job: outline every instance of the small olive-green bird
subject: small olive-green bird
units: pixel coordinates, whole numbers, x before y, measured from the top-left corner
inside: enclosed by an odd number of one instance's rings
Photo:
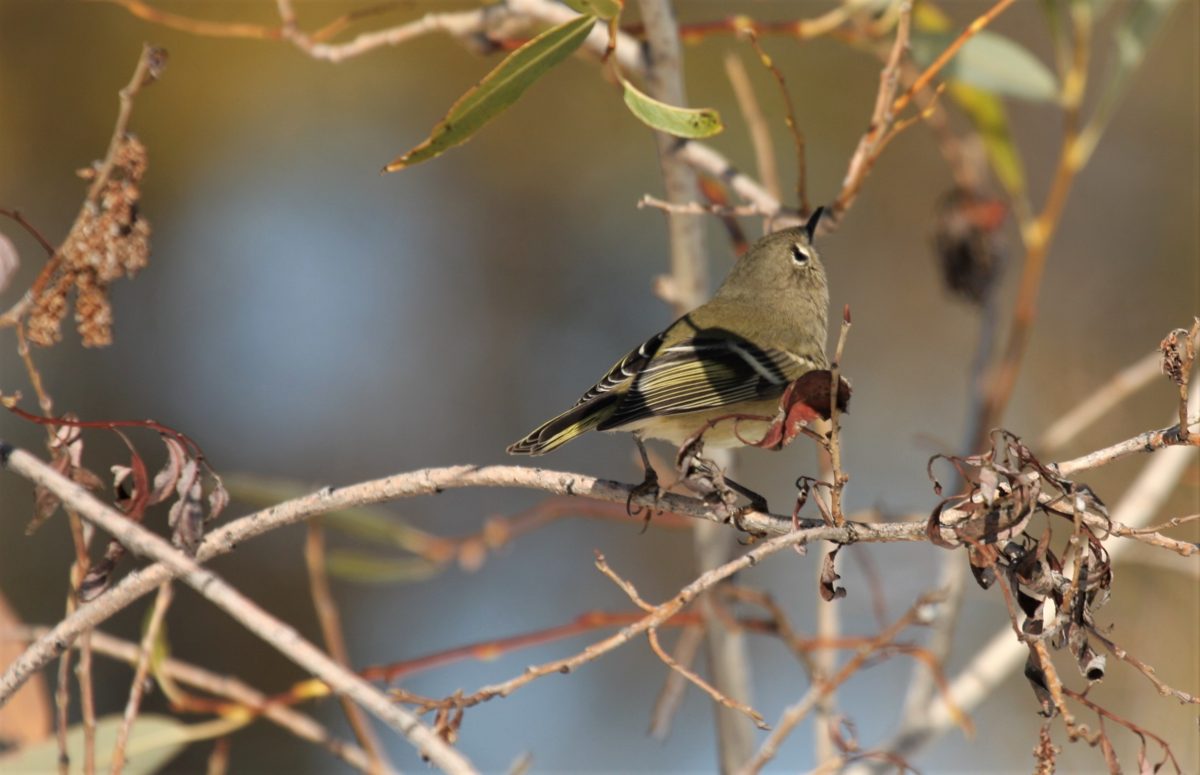
[[[659,438],[680,446],[712,420],[738,413],[774,418],[787,385],[810,371],[828,369],[825,350],[829,296],[824,268],[812,242],[822,212],[819,208],[803,226],[777,231],[759,240],[739,259],[712,299],[679,319],[621,359],[567,411],[546,422],[506,449],[511,454],[542,455],[591,430],[633,432],[640,445],[642,438]],[[705,445],[721,447],[739,446],[764,436],[771,423],[764,421],[718,422],[704,433]],[[828,415],[829,382],[825,382],[825,411]]]

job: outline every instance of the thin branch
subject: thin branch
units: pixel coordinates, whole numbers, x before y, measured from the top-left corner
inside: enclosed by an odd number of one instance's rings
[[[310,593],[321,629],[324,642],[331,658],[349,670],[351,666],[342,630],[341,619],[326,573],[324,527],[320,519],[307,522],[307,536],[304,555],[309,578]],[[383,759],[381,747],[362,709],[347,696],[343,695],[338,698],[356,739],[371,758],[373,775],[391,767]],[[293,13],[287,0],[281,0],[281,16]]]
[[[808,215],[811,211],[807,195],[807,170],[805,137],[799,127],[794,105],[783,74],[763,48],[753,28],[747,28],[744,34],[754,48],[763,66],[767,68],[776,81],[785,106],[785,120],[793,140],[797,169],[796,190],[798,211],[803,215]]]
[[[144,632],[125,710],[122,725],[118,733],[111,757],[111,775],[119,775],[125,765],[126,746],[140,707],[151,663],[153,651],[172,599],[172,586],[169,581],[160,586],[153,606],[151,615]]]
[[[664,741],[669,736],[674,718],[682,703],[688,681],[678,671],[670,671],[653,706],[648,734],[657,741]],[[680,665],[688,666],[693,663],[705,636],[703,627],[697,625],[685,626],[679,636],[672,658]]]
[[[663,200],[646,193],[637,203],[638,209],[643,209],[648,207],[658,209],[671,214],[692,215],[740,216],[767,216],[772,215],[753,204],[741,206],[725,206],[698,202],[674,203]]]
[[[656,628],[652,628],[647,631],[648,639],[652,649],[655,653],[667,666],[706,693],[717,703],[729,709],[740,713],[750,718],[759,729],[769,729],[762,715],[748,705],[733,699],[724,694],[703,679],[693,671],[679,663],[666,652],[659,641]]]
[[[801,699],[784,711],[774,730],[767,738],[752,759],[748,760],[739,770],[740,775],[751,775],[760,771],[777,753],[779,747],[795,728],[818,704],[821,698],[828,695],[862,668],[868,659],[881,649],[891,644],[899,634],[913,624],[924,622],[928,616],[928,609],[941,600],[937,593],[923,595],[907,612],[855,653],[836,674],[817,681]]]
[[[781,202],[759,183],[740,171],[729,162],[727,158],[709,146],[693,141],[687,141],[678,145],[674,152],[675,156],[681,159],[699,171],[721,180],[742,199],[757,207],[762,212],[775,216],[775,222],[780,228],[802,222],[798,213],[785,211]]]
[[[5,463],[9,469],[52,490],[70,507],[114,536],[131,551],[163,563],[175,575],[296,663],[320,677],[337,691],[349,695],[407,739],[437,766],[454,773],[475,772],[474,768],[464,756],[452,748],[408,711],[396,706],[374,687],[332,660],[306,640],[294,629],[272,616],[213,573],[171,546],[168,542],[123,516],[99,501],[81,486],[69,480],[35,457],[21,450],[11,450]],[[0,689],[5,697],[10,692]]]
[[[1054,464],[1053,470],[1060,475],[1066,477],[1078,472],[1102,466],[1133,454],[1151,452],[1170,446],[1181,445],[1195,445],[1188,437],[1190,431],[1175,424],[1169,427],[1144,432],[1136,436],[1076,458]],[[1192,417],[1188,424],[1189,428],[1200,422],[1200,417]]]
[[[901,59],[907,50],[911,26],[912,0],[901,0],[895,38],[890,54],[880,74],[880,85],[869,125],[851,158],[843,184],[843,192],[831,207],[831,213],[835,222],[853,202],[853,195],[849,192],[857,192],[878,153],[880,143],[891,125],[894,112],[889,110],[899,82],[899,68]]]
[[[999,0],[994,6],[971,22],[963,32],[942,51],[939,55],[917,78],[905,92],[892,103],[890,113],[896,116],[904,110],[916,94],[924,90],[967,42],[986,27],[1001,13],[1013,4],[1014,0]]]
[[[124,144],[135,98],[142,89],[156,81],[165,67],[167,54],[166,50],[145,44],[130,81],[119,93],[119,111],[107,153],[88,190],[85,206],[98,206],[98,198],[114,168],[118,154]]]
[[[739,56],[731,51],[725,53],[724,62],[725,70],[739,107],[739,111],[746,124],[754,151],[758,175],[767,191],[776,199],[781,198],[781,185],[770,131],[746,69]]]

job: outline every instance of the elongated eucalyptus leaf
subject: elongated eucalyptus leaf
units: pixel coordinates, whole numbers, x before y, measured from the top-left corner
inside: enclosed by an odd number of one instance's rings
[[[673,106],[656,100],[641,92],[627,81],[623,81],[625,102],[629,109],[637,118],[650,127],[679,137],[690,138],[702,138],[712,136],[724,130],[718,111],[710,108],[692,109]]]
[[[127,775],[148,775],[159,771],[189,743],[196,739],[189,726],[171,717],[151,714],[139,714],[126,745],[127,761],[122,771]],[[57,741],[52,738],[45,742],[21,748],[14,752],[0,757],[0,773],[52,773],[58,771],[59,753]],[[110,756],[123,720],[121,713],[99,718],[96,725],[96,752],[99,769],[105,772],[109,769]],[[84,731],[81,724],[69,728],[67,734],[67,748],[74,773],[84,760]]]
[[[591,15],[607,20],[612,18],[621,12],[621,4],[615,0],[562,0],[565,4],[580,13]]]
[[[1141,0],[1130,5],[1114,33],[1117,56],[1103,89],[1099,103],[1084,135],[1082,155],[1086,160],[1093,150],[1128,85],[1133,74],[1139,67],[1151,42],[1176,4],[1176,0]]]
[[[999,34],[985,30],[970,38],[941,74],[947,79],[954,80],[997,94],[1037,101],[1055,101],[1059,93],[1057,79],[1047,66],[1021,45]],[[957,37],[955,33],[918,31],[912,35],[912,58],[923,67],[929,65]]]
[[[482,127],[514,103],[535,81],[578,49],[595,25],[596,16],[585,15],[545,31],[510,54],[493,70],[455,102],[443,120],[436,125],[427,140],[385,166],[384,172],[393,172],[436,157],[453,147],[467,141]]]
[[[995,94],[968,84],[960,79],[950,82],[949,94],[971,121],[982,139],[992,168],[998,180],[1009,195],[1018,198],[1024,194],[1026,183],[1023,161],[1019,150],[1014,141],[1003,101]],[[913,22],[920,36],[930,37],[941,35],[948,40],[952,37],[948,33],[952,26],[951,19],[932,2],[927,0],[916,5],[913,11]],[[937,55],[928,53],[930,61]]]
[[[971,121],[982,140],[990,163],[997,178],[1007,193],[1013,196],[1019,196],[1025,191],[1026,181],[1022,158],[1013,138],[1004,104],[996,95],[959,82],[950,86],[949,92],[951,96]]]
[[[335,549],[330,551],[326,559],[326,566],[329,574],[343,580],[364,583],[389,583],[419,581],[435,575],[442,567],[421,558],[401,557],[391,557],[351,550]]]

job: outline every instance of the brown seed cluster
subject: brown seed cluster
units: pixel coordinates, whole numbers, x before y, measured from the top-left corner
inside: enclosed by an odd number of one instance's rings
[[[28,322],[29,340],[43,346],[53,345],[61,339],[61,324],[69,307],[68,296],[75,289],[75,321],[84,345],[90,347],[106,346],[112,342],[112,310],[107,290],[114,280],[133,275],[148,263],[150,226],[139,214],[140,185],[147,167],[147,155],[144,144],[127,134],[112,155],[112,165],[97,191],[88,198],[50,268],[34,287],[35,300]],[[85,180],[93,180],[102,172],[93,167],[79,173]]]

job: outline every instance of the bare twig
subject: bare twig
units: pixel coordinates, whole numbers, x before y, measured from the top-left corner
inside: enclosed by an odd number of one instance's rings
[[[917,78],[905,92],[896,98],[889,111],[893,115],[897,115],[904,110],[916,94],[922,92],[968,41],[991,23],[995,18],[1012,4],[1015,0],[998,0],[993,7],[971,22],[962,33],[943,50],[939,55]]]
[[[321,520],[310,520],[307,525],[307,539],[305,545],[305,559],[309,577],[311,595],[326,647],[334,660],[347,669],[351,667],[341,625],[341,618],[330,587],[325,565],[324,527]],[[339,700],[355,737],[371,759],[373,775],[391,767],[383,759],[379,742],[361,708],[348,697],[343,695]],[[281,7],[281,16],[291,12],[286,0],[279,0],[285,5]]]
[[[740,712],[750,718],[760,728],[766,728],[765,722],[762,716],[752,708],[727,696],[709,684],[692,671],[671,657],[662,647],[658,639],[656,627],[651,627],[646,633],[651,647],[659,658],[674,671],[707,693],[716,702],[727,708]],[[642,599],[631,581],[620,576],[608,566],[603,556],[597,552],[596,562],[597,568],[620,588],[641,610],[654,614],[656,608]]]
[[[637,203],[638,210],[650,207],[672,214],[693,215],[742,216],[767,216],[772,215],[753,204],[741,206],[726,206],[696,202],[690,202],[678,204],[666,201],[646,193]]]
[[[119,111],[107,153],[89,188],[84,206],[98,206],[98,198],[112,172],[119,152],[125,141],[129,121],[132,111],[134,99],[143,88],[153,83],[157,80],[166,64],[166,50],[146,44],[144,46],[130,81],[119,93]]]
[[[761,62],[771,73],[776,81],[786,109],[786,122],[793,140],[797,167],[797,178],[796,183],[797,205],[802,216],[811,213],[807,195],[807,171],[805,138],[799,127],[793,102],[782,73],[761,45],[756,34],[751,27],[746,27],[744,34],[754,48]]]
[[[111,757],[111,775],[119,775],[125,765],[126,746],[139,710],[150,668],[153,651],[172,598],[172,586],[170,582],[165,582],[160,587],[141,641],[138,657],[121,727],[118,733]]]
[[[814,683],[804,697],[784,711],[773,732],[769,735],[753,758],[744,763],[738,772],[744,775],[759,772],[776,754],[780,745],[794,729],[817,705],[821,697],[826,696],[860,670],[868,659],[881,649],[891,644],[895,637],[912,625],[926,620],[929,606],[936,604],[941,598],[936,594],[925,594],[907,612],[855,653],[837,673]]]
[[[474,772],[473,766],[407,710],[394,705],[377,689],[332,660],[303,638],[294,629],[267,613],[213,573],[203,568],[167,542],[98,501],[87,491],[23,450],[12,450],[6,457],[6,467],[51,489],[70,507],[114,536],[131,551],[160,561],[180,578],[286,656],[323,679],[337,691],[349,695],[407,739],[435,764],[445,770],[459,773]],[[9,693],[0,689],[0,697]]]
[[[686,690],[687,680],[678,672],[670,671],[654,704],[648,734],[656,740],[663,741],[669,736],[674,717],[680,706]],[[672,656],[676,663],[689,667],[694,661],[705,635],[702,626],[685,626],[680,634]]]
[[[1078,472],[1102,466],[1133,454],[1151,452],[1168,446],[1193,444],[1188,438],[1190,428],[1200,422],[1200,418],[1192,417],[1186,429],[1177,425],[1141,433],[1136,436],[1076,458],[1054,464],[1054,470],[1064,477]]]
[[[908,45],[911,24],[912,0],[902,0],[900,7],[895,39],[889,56],[880,75],[880,85],[870,122],[850,161],[843,185],[843,191],[831,207],[832,222],[836,222],[853,202],[853,192],[857,192],[863,179],[869,170],[878,154],[881,141],[891,126],[895,113],[892,109],[892,101],[899,83],[899,65]]]
[[[812,531],[801,530],[777,536],[763,542],[748,552],[725,564],[701,574],[673,597],[657,606],[638,621],[623,628],[618,632],[572,656],[528,668],[519,676],[503,682],[486,686],[461,701],[464,706],[469,706],[498,697],[503,697],[539,678],[556,673],[566,673],[609,652],[653,628],[660,627],[707,590],[741,570],[753,566],[763,559],[782,550],[811,540]]]
[[[696,169],[721,180],[740,197],[758,208],[763,212],[774,216],[775,224],[781,228],[802,222],[799,214],[792,212],[785,212],[782,203],[759,183],[737,169],[722,155],[709,146],[693,141],[680,143],[674,152],[676,156]]]
[[[739,111],[746,124],[754,150],[758,175],[767,191],[777,200],[781,197],[781,187],[773,145],[769,128],[745,67],[739,56],[732,52],[727,52],[723,60],[726,72],[739,106]]]

